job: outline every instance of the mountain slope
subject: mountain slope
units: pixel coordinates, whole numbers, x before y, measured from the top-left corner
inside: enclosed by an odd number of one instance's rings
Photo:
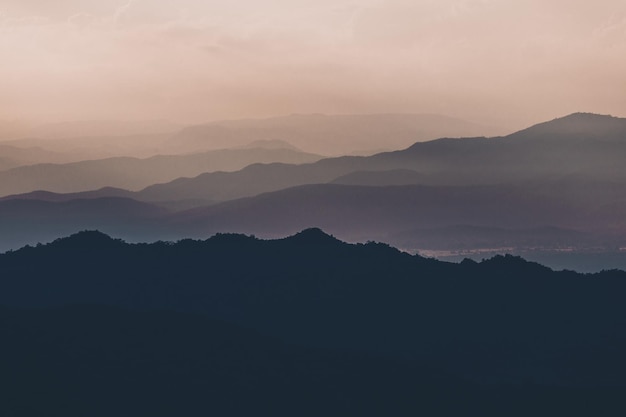
[[[377,187],[324,184],[296,187],[173,214],[177,226],[189,233],[209,234],[221,231],[232,231],[270,236],[278,236],[294,232],[306,227],[319,226],[348,239],[383,239],[396,233],[417,228],[442,227],[462,224],[482,226],[513,228],[541,227],[547,225],[590,231],[622,230],[623,209],[618,203],[626,193],[626,185],[594,182],[583,184],[578,181],[553,181],[544,183],[524,183],[488,186],[438,187],[413,185]]]
[[[44,164],[21,167],[0,173],[0,196],[42,190],[65,193],[91,190],[106,187],[115,187],[136,190],[157,182],[162,182],[181,177],[191,177],[209,171],[231,171],[240,169],[253,163],[264,162],[275,162],[304,163],[319,160],[318,156],[285,149],[235,149],[206,152],[202,154],[162,156],[155,156],[147,159],[127,158],[112,158],[100,160],[86,161],[60,165]]]
[[[385,186],[418,184],[425,181],[424,176],[417,172],[412,170],[402,169],[397,170],[379,171],[358,171],[343,175],[330,182],[333,184],[352,185],[375,186]]]
[[[626,140],[624,133],[626,130],[626,119],[612,116],[589,113],[575,113],[570,115],[550,121],[538,124],[510,135],[509,138],[517,140],[544,140],[549,137],[552,140],[566,140],[572,142],[577,140],[592,139],[598,141],[622,141]]]
[[[626,210],[626,184],[569,178],[558,180],[495,185],[454,187],[413,185],[376,187],[333,184],[316,184],[290,188],[187,210],[180,210],[186,205],[200,204],[196,201],[184,201],[186,189],[172,190],[177,193],[164,196],[110,189],[74,194],[57,194],[40,192],[0,199],[0,225],[5,231],[0,249],[15,249],[21,245],[54,238],[54,232],[70,233],[78,230],[99,228],[132,240],[157,239],[204,238],[218,232],[237,232],[269,237],[283,236],[308,227],[321,227],[349,241],[380,240],[412,250],[447,250],[491,248],[509,252],[529,249],[540,250],[614,251],[626,245],[624,237]],[[155,199],[159,203],[142,203],[149,211],[108,210],[111,200],[122,204],[140,205],[135,199],[137,195]],[[275,188],[291,180],[284,172],[285,165],[275,165]],[[448,232],[460,224],[471,228],[459,234]],[[506,229],[506,235],[490,234],[489,228]],[[179,199],[177,205],[162,202],[165,197]],[[212,184],[216,193],[229,191],[220,189],[220,180]],[[257,169],[265,170],[268,166],[254,165],[241,172]],[[153,204],[173,208],[172,213],[156,208]],[[535,240],[531,236],[540,230],[545,231]],[[251,187],[249,183],[242,180],[240,187]],[[127,218],[133,212],[132,222]],[[217,179],[221,176],[208,174]]]
[[[598,124],[608,123],[611,140],[597,140],[592,134],[576,131],[572,133],[572,125],[577,126],[580,118],[587,120],[588,115],[573,115],[529,129],[526,133],[518,133],[502,138],[482,138],[442,139],[415,144],[404,150],[377,154],[369,157],[345,157],[324,159],[315,163],[298,166],[260,166],[226,174],[204,174],[195,178],[178,180],[174,183],[154,185],[145,190],[136,198],[150,200],[158,199],[169,200],[177,198],[223,200],[249,196],[294,186],[329,182],[358,171],[385,171],[412,170],[424,176],[420,179],[416,176],[414,180],[424,185],[483,185],[577,176],[585,180],[626,181],[626,129],[624,119],[608,118],[601,116],[591,117]],[[570,138],[571,143],[563,139]]]

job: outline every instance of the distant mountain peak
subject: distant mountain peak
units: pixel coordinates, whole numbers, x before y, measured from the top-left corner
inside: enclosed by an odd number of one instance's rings
[[[574,139],[605,139],[615,140],[626,139],[626,119],[612,116],[589,113],[577,112],[563,117],[557,118],[547,122],[540,123],[515,133],[509,136],[511,138],[523,138],[528,139],[535,138],[539,139],[549,137],[553,138]]]
[[[554,125],[562,128],[565,127],[580,129],[592,129],[596,127],[616,123],[624,123],[626,120],[621,118],[612,116],[586,112],[576,112],[566,116],[560,117],[544,123],[539,124],[542,125]]]
[[[619,119],[611,115],[606,115],[588,112],[576,112],[553,120],[565,120],[569,119],[580,120],[600,120]]]

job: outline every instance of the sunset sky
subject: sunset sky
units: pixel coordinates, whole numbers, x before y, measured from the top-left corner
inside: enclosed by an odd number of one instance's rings
[[[0,119],[51,121],[87,119],[166,119],[187,123],[225,118],[258,117],[295,113],[353,113],[390,112],[438,113],[513,129],[580,110],[626,117],[626,1],[618,0],[374,0],[5,0],[0,3]]]

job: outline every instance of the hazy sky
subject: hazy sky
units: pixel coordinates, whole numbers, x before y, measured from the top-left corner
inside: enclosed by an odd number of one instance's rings
[[[515,127],[583,110],[626,117],[626,1],[615,0],[297,0],[1,0],[0,5],[0,119],[33,119],[46,120],[167,118],[174,121],[193,122],[223,118],[252,117],[294,113],[426,112],[447,114],[479,122]]]

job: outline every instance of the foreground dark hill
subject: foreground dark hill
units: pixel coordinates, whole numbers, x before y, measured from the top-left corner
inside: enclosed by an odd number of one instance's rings
[[[16,307],[48,307],[74,303],[105,304],[143,310],[162,309],[196,313],[251,328],[282,341],[308,347],[359,352],[417,364],[445,374],[492,387],[535,385],[555,392],[573,390],[588,394],[597,390],[623,389],[626,366],[622,353],[626,347],[626,305],[622,302],[626,287],[626,272],[610,271],[592,275],[559,272],[513,257],[498,257],[479,263],[449,264],[410,255],[381,244],[348,245],[314,228],[285,239],[266,241],[240,235],[219,235],[205,241],[130,245],[97,232],[85,232],[35,248],[27,248],[0,256],[0,304]]]
[[[408,416],[418,411],[441,415],[460,412],[469,406],[487,409],[487,398],[469,398],[469,392],[481,393],[478,388],[462,381],[451,379],[409,363],[341,352],[319,351],[286,345],[248,330],[195,315],[160,311],[147,313],[85,305],[43,310],[16,310],[0,309],[0,324],[3,330],[0,363],[0,378],[3,388],[0,412],[6,416],[62,415],[67,416],[236,416],[248,415],[309,416],[379,415],[389,413]],[[456,404],[444,402],[444,395],[459,397]],[[495,409],[508,407],[502,402]]]
[[[144,159],[132,158],[112,158],[77,162],[66,164],[41,164],[18,167],[0,173],[0,196],[42,190],[65,193],[84,191],[107,187],[114,187],[132,190],[138,190],[154,183],[170,181],[180,177],[193,177],[205,172],[226,171],[235,171],[254,163],[263,163],[280,162],[297,164],[318,161],[320,156],[289,149],[278,148],[274,149],[254,148],[226,149],[187,155],[160,155]]]
[[[3,332],[3,342],[0,346],[0,383],[2,387],[0,413],[5,416],[124,416],[143,417],[272,415],[277,416],[411,416],[422,414],[433,416],[449,416],[548,415],[557,411],[571,416],[620,412],[619,391],[608,389],[584,391],[525,386],[487,387],[461,380],[409,362],[347,352],[308,349],[282,343],[236,326],[195,315],[170,312],[139,312],[112,308],[81,305],[54,309],[20,310],[0,308],[0,326]]]
[[[240,171],[229,173],[207,173],[191,179],[180,179],[170,183],[151,186],[137,194],[136,198],[147,201],[172,200],[176,198],[222,200],[239,198],[300,185],[332,182],[355,172],[381,172],[381,180],[370,178],[363,185],[398,185],[397,171],[413,171],[413,182],[425,185],[479,185],[496,184],[572,176],[595,180],[625,182],[626,176],[626,119],[590,114],[574,114],[501,138],[479,138],[443,139],[417,143],[404,150],[377,154],[369,157],[345,157],[325,159],[314,163],[297,166],[276,164],[250,166]]]

